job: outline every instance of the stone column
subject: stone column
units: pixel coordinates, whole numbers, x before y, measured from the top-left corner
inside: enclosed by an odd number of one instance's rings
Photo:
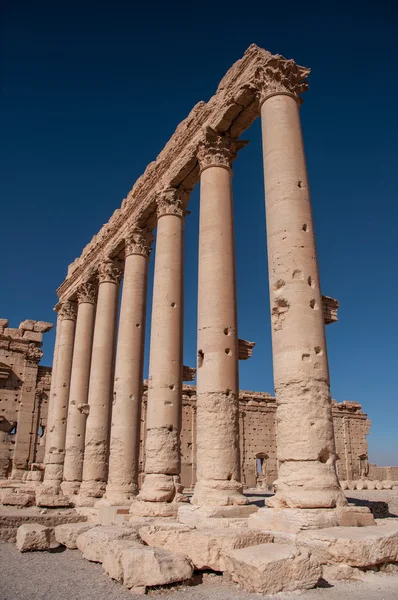
[[[201,171],[200,182],[199,267],[198,296],[198,352],[197,375],[197,478],[192,503],[204,506],[246,504],[247,500],[243,495],[240,479],[239,438],[239,422],[238,344],[232,181],[232,163],[238,151],[247,142],[238,142],[226,136],[221,136],[209,129],[203,142],[199,145],[198,158]]]
[[[76,302],[65,301],[61,304],[59,312],[59,335],[55,376],[53,396],[51,400],[51,421],[48,427],[47,435],[49,436],[47,461],[45,467],[44,486],[51,489],[54,493],[59,493],[62,480],[65,452],[66,425],[70,385],[76,318]]]
[[[47,421],[45,435],[45,451],[44,464],[47,464],[48,460],[48,456],[50,444],[50,436],[49,434],[51,426],[51,419],[53,402],[53,398],[55,387],[56,374],[58,354],[59,342],[61,323],[61,318],[59,314],[60,305],[57,304],[54,310],[57,311],[57,317],[56,332],[53,356],[50,391],[48,398],[47,417]]]
[[[101,502],[115,505],[129,503],[130,499],[138,493],[139,451],[140,441],[141,410],[143,389],[143,371],[148,263],[153,235],[142,229],[137,229],[126,239],[125,250],[125,262],[116,361],[111,433],[108,483],[105,496]]]
[[[94,327],[97,285],[91,282],[85,282],[77,289],[78,307],[74,349],[72,367],[67,424],[65,458],[62,488],[65,495],[77,494],[82,480],[86,420],[87,416],[90,369]]]
[[[261,112],[266,202],[267,241],[270,288],[274,381],[277,404],[277,452],[279,463],[278,479],[275,483],[276,495],[267,503],[274,508],[326,508],[347,503],[337,480],[335,464],[336,458],[330,391],[327,353],[311,204],[300,121],[298,93],[306,88],[301,79],[309,72],[292,72],[291,77],[287,77],[279,82],[273,81],[270,88],[266,86],[262,94]]]
[[[91,362],[88,402],[89,406],[86,427],[85,444],[82,483],[78,494],[74,499],[74,503],[79,506],[93,506],[96,499],[101,497],[105,491],[108,469],[108,460],[110,425],[112,403],[116,326],[118,304],[119,284],[121,276],[120,266],[116,261],[106,260],[99,265],[99,284]]]
[[[175,515],[181,489],[179,481],[180,467],[180,442],[179,438],[181,419],[183,351],[183,237],[185,212],[182,192],[175,189],[169,189],[159,195],[157,207],[157,231],[151,333],[145,456],[145,477],[143,485],[137,498],[143,501],[133,503],[130,510],[133,514]]]

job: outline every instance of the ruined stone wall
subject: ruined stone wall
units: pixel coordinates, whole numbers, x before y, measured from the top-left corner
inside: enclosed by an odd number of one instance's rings
[[[53,324],[28,320],[20,324],[19,328],[9,328],[7,319],[0,319],[0,478],[9,476],[18,477],[33,463],[43,461],[44,457],[42,446],[46,423],[48,395],[51,381],[51,368],[38,366],[42,354],[41,348],[43,332],[49,331]]]
[[[369,464],[369,473],[368,478],[371,480],[376,480],[383,481],[387,480],[394,481],[398,481],[398,466],[378,466],[374,464]]]

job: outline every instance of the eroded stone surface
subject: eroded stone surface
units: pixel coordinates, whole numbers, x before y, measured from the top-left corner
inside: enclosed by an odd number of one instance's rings
[[[110,542],[116,540],[127,539],[134,542],[140,542],[140,539],[135,529],[124,527],[107,527],[97,526],[79,535],[76,540],[76,546],[82,553],[85,558],[91,561],[102,563],[104,555]]]
[[[273,594],[283,591],[305,590],[314,587],[322,575],[322,569],[319,563],[311,557],[307,551],[300,551],[293,545],[269,544],[229,551],[225,557],[225,566],[234,581],[240,584],[248,591],[266,594]]]
[[[164,585],[187,580],[191,578],[193,571],[193,566],[189,559],[182,554],[173,552],[160,548],[137,547],[124,550],[122,556],[123,577],[124,585],[130,588],[142,587],[143,586],[151,587],[159,585]]]
[[[76,549],[77,547],[76,541],[78,536],[96,526],[94,523],[84,523],[68,523],[56,526],[54,529],[55,538],[57,542],[65,546],[70,549]]]
[[[122,582],[123,580],[123,572],[122,557],[123,553],[126,549],[143,547],[143,542],[129,539],[117,539],[108,543],[103,556],[102,566],[104,570],[109,576],[117,581]]]

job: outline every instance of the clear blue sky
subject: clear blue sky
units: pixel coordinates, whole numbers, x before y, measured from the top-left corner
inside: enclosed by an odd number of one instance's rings
[[[150,161],[154,160],[174,130],[199,100],[208,100],[226,71],[252,42],[312,68],[309,91],[305,95],[302,116],[312,196],[323,292],[340,299],[339,323],[327,328],[333,398],[359,401],[373,422],[369,441],[371,462],[398,464],[398,333],[396,304],[398,296],[397,235],[397,59],[398,10],[394,2],[336,2],[321,6],[318,2],[174,2],[72,1],[61,3],[47,0],[10,2],[1,3],[1,193],[0,232],[1,277],[0,316],[8,318],[14,327],[27,318],[55,322],[56,287],[64,280],[67,267],[117,207]],[[235,164],[234,183],[240,337],[257,342],[252,360],[240,364],[241,388],[273,391],[260,128],[259,120],[242,136],[250,141]],[[196,324],[198,192],[195,188],[186,227],[186,267],[185,364],[194,366],[196,358]],[[44,364],[51,364],[54,334],[46,334]],[[151,294],[152,259],[149,290]]]

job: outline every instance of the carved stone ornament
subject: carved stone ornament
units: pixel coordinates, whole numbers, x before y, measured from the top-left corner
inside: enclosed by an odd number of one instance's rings
[[[183,218],[186,213],[184,203],[185,192],[177,188],[168,188],[158,194],[157,199],[157,217],[159,218],[165,215],[174,215]]]
[[[39,363],[43,355],[43,351],[33,343],[30,343],[26,351],[25,355],[27,360],[34,363]]]
[[[75,321],[76,320],[77,312],[77,306],[75,302],[70,301],[67,301],[60,303],[59,313],[58,313],[61,320],[71,320]]]
[[[138,228],[134,228],[130,235],[126,238],[125,243],[125,256],[133,254],[137,254],[149,258],[151,251],[151,246],[153,239],[153,235],[145,229]]]
[[[258,68],[255,73],[253,82],[259,97],[260,105],[270,96],[277,94],[286,94],[293,95],[301,103],[300,94],[308,89],[308,84],[305,80],[310,73],[310,69],[296,64],[293,60],[288,60],[281,56],[277,55],[272,57],[267,63],[265,67]]]
[[[108,282],[113,283],[119,283],[122,276],[122,272],[120,262],[108,259],[100,263],[98,270],[98,278],[100,283]]]
[[[239,150],[248,144],[248,141],[238,141],[226,135],[220,135],[210,127],[207,127],[204,139],[199,143],[197,155],[201,171],[212,166],[219,166],[229,168],[231,168],[233,162],[236,158]]]
[[[77,290],[78,303],[89,303],[94,304],[96,300],[97,292],[97,285],[91,282],[86,282],[79,286]]]

